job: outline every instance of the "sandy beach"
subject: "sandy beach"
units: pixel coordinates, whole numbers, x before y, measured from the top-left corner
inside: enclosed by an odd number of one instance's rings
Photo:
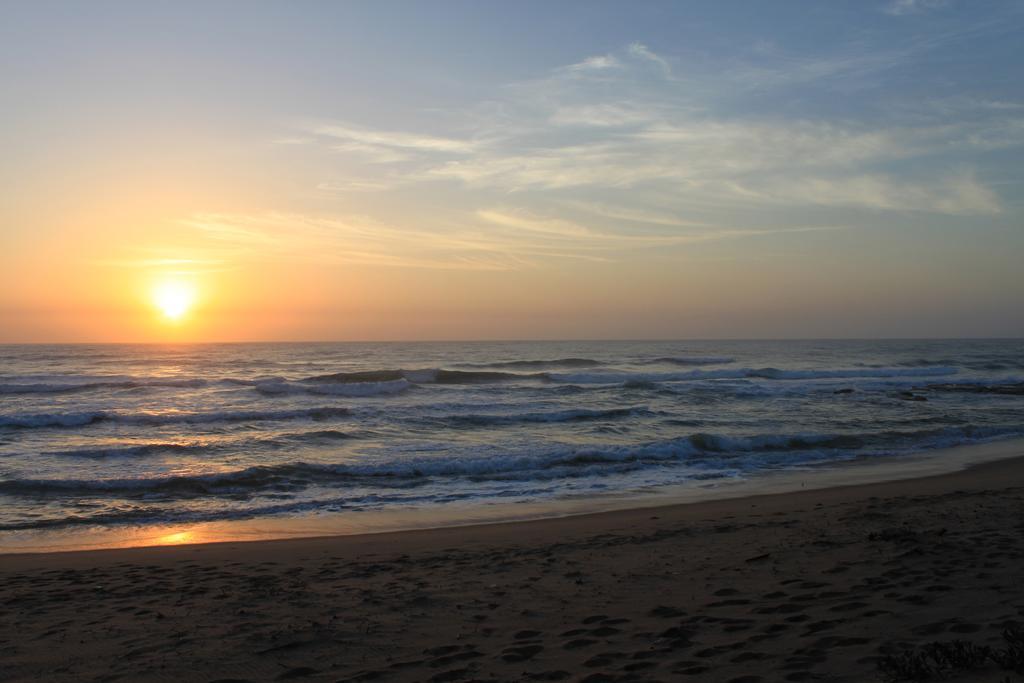
[[[1024,622],[1024,457],[974,466],[959,472],[907,480],[514,523],[329,538],[2,556],[0,560],[0,679],[13,681],[152,680],[204,681],[326,680],[359,681],[567,680],[582,681],[856,681],[880,679],[878,659],[935,641],[963,640],[998,647],[1004,630]],[[1018,680],[990,662],[953,680]]]

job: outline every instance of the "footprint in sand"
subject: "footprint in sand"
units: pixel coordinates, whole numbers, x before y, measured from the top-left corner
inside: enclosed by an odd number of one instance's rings
[[[536,673],[528,673],[524,672],[524,677],[526,680],[539,681],[559,681],[567,679],[572,675],[568,671],[560,670],[549,671]]]
[[[544,650],[543,646],[539,645],[524,645],[526,646],[513,647],[505,649],[501,655],[501,659],[506,662],[512,663],[521,662],[532,658]]]
[[[590,635],[598,637],[605,638],[621,633],[621,630],[610,626],[601,626],[601,627],[591,630]]]
[[[600,642],[594,639],[581,638],[577,639],[571,640],[563,644],[563,649],[570,650],[578,649],[590,646]]]
[[[523,640],[533,639],[542,634],[542,631],[532,630],[523,630],[516,633],[513,638],[518,641]]]
[[[628,656],[624,653],[616,652],[608,652],[606,653],[601,653],[592,657],[584,662],[583,665],[589,668],[607,667],[614,663],[618,659],[622,659]]]
[[[438,668],[459,662],[484,656],[484,654],[472,649],[463,652],[459,652],[439,657],[429,662],[429,666],[433,668]]]
[[[456,669],[438,673],[429,679],[430,683],[446,683],[459,680],[466,677],[471,672],[467,667],[462,669]]]
[[[711,669],[706,666],[694,666],[680,669],[673,669],[671,673],[677,674],[681,674],[689,676],[696,676],[705,673]]]

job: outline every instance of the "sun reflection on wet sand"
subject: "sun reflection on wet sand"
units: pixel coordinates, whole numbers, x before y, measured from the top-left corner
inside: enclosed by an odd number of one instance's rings
[[[155,542],[156,545],[177,545],[198,542],[194,534],[191,530],[186,530],[158,537]]]

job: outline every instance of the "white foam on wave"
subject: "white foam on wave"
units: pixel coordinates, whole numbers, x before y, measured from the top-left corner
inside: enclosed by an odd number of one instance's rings
[[[257,392],[268,396],[301,394],[335,396],[358,397],[389,396],[401,393],[412,387],[412,383],[404,378],[392,380],[376,382],[336,383],[297,383],[279,379],[269,380],[255,383],[254,387]]]
[[[915,377],[930,377],[954,375],[959,371],[954,367],[933,367],[927,368],[826,369],[822,370],[785,370],[774,368],[759,368],[692,370],[687,372],[649,373],[610,372],[592,373],[552,373],[547,376],[553,381],[576,384],[609,384],[631,382],[658,382],[743,379],[789,380],[842,379]]]
[[[559,423],[580,421],[601,420],[651,415],[652,411],[644,407],[625,407],[621,408],[593,409],[569,409],[546,412],[536,412],[512,414],[486,414],[470,413],[449,415],[439,419],[443,423],[458,425],[488,426],[527,423]]]
[[[213,411],[209,412],[125,413],[110,411],[92,411],[68,413],[13,415],[0,415],[0,427],[15,428],[77,427],[106,422],[146,425],[161,425],[181,423],[191,424],[248,421],[267,421],[303,419],[322,420],[346,416],[351,411],[342,407],[320,407],[317,408],[269,411]]]
[[[52,394],[125,389],[156,388],[201,388],[209,383],[205,380],[196,378],[186,379],[142,378],[114,378],[104,379],[74,378],[74,381],[65,381],[0,383],[0,395]]]
[[[683,356],[681,357],[660,357],[646,362],[678,365],[685,366],[712,365],[735,363],[735,358],[722,356]]]

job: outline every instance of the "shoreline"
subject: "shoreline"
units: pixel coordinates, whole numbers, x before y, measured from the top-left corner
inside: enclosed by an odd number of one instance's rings
[[[436,507],[426,512],[417,508],[388,511],[332,513],[291,517],[250,519],[94,530],[0,532],[0,538],[37,537],[24,543],[0,542],[0,560],[19,555],[109,551],[118,549],[309,540],[511,524],[541,523],[558,519],[651,510],[724,501],[883,484],[953,474],[990,463],[1024,456],[1024,438],[1015,437],[894,456],[883,456],[815,465],[798,469],[762,473],[742,479],[719,481],[706,485],[670,485],[647,491],[618,492],[541,502],[498,505],[456,505]],[[61,536],[75,538],[75,542],[53,542]]]
[[[192,680],[426,681],[499,680],[655,681],[704,680],[740,682],[874,679],[882,658],[938,640],[962,639],[996,647],[1004,630],[1024,625],[1024,586],[1018,578],[1024,555],[1024,450],[1014,456],[926,477],[518,522],[344,536],[0,556],[0,646],[8,680]],[[956,681],[1003,681],[1007,673],[988,667]]]

